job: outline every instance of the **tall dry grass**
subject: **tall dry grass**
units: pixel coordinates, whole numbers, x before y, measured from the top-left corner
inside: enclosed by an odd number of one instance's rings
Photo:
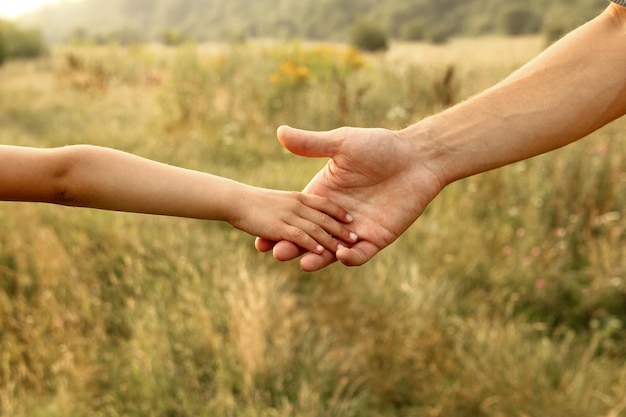
[[[0,203],[0,416],[447,416],[626,416],[626,381],[624,323],[626,316],[626,262],[624,250],[624,122],[616,122],[581,142],[557,152],[452,184],[399,240],[364,267],[349,269],[337,264],[317,274],[303,274],[294,263],[280,264],[254,250],[251,237],[217,223],[30,204]],[[499,79],[539,51],[540,39],[457,40],[447,46],[395,45],[387,55],[366,55],[334,45],[256,43],[163,49],[147,47],[59,48],[47,60],[9,64],[0,69],[0,136],[3,143],[34,146],[58,146],[81,142],[114,147],[169,163],[216,173],[257,185],[299,190],[325,161],[301,159],[283,152],[273,136],[277,124],[325,130],[343,123],[398,128],[476,92]]]

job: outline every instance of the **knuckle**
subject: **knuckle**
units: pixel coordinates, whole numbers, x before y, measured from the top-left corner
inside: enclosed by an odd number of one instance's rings
[[[326,234],[326,233],[322,227],[317,224],[315,224],[313,223],[310,228],[310,233],[315,236],[323,235]]]
[[[292,234],[292,238],[296,239],[296,240],[300,241],[307,238],[308,237],[307,233],[303,230],[299,228],[294,228]]]
[[[319,225],[327,225],[331,223],[333,219],[327,214],[322,212],[316,212],[315,226],[320,227]]]

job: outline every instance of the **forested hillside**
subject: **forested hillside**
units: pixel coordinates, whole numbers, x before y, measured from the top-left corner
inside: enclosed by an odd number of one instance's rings
[[[345,41],[350,28],[357,19],[368,19],[378,24],[390,37],[398,39],[436,39],[440,37],[494,33],[518,34],[565,30],[591,17],[608,4],[606,0],[522,0],[514,1],[488,0],[204,0],[68,0],[57,4],[49,5],[24,17],[23,22],[39,27],[49,41],[65,41],[71,36],[114,37],[123,40],[159,40],[166,36],[178,35],[200,41],[255,37],[294,38]]]

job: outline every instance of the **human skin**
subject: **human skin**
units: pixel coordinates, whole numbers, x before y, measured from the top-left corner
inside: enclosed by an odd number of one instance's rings
[[[335,251],[339,243],[338,239],[354,241],[357,236],[346,227],[353,218],[338,205],[323,197],[295,192],[278,191],[255,187],[211,174],[172,166],[113,149],[86,145],[76,145],[59,148],[43,149],[0,145],[0,200],[37,202],[129,212],[223,221],[254,236],[262,236],[269,239],[290,241],[314,253],[320,253],[326,250]]]
[[[308,157],[329,157],[328,163],[305,188],[305,192],[327,197],[353,214],[356,219],[352,225],[360,240],[357,244],[343,244],[334,255],[330,252],[305,254],[299,262],[304,271],[317,271],[338,260],[349,266],[362,265],[395,240],[416,221],[430,202],[448,185],[458,180],[554,150],[580,139],[626,113],[626,8],[611,4],[599,16],[568,34],[501,82],[479,94],[451,108],[422,120],[403,130],[395,131],[379,128],[357,128],[345,127],[326,132],[309,132],[284,126],[278,129],[278,138],[285,148],[296,154]],[[262,252],[273,250],[275,258],[281,261],[291,260],[307,252],[291,243],[258,238],[255,246]]]

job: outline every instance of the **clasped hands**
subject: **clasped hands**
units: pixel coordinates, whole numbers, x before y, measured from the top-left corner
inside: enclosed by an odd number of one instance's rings
[[[280,261],[292,260],[304,254],[300,260],[300,266],[305,271],[317,271],[338,260],[349,266],[363,265],[400,236],[423,212],[426,207],[446,184],[437,173],[434,153],[413,137],[414,133],[376,128],[357,128],[345,127],[325,132],[312,132],[281,126],[277,132],[278,139],[285,148],[294,154],[307,157],[329,158],[328,162],[313,178],[303,191],[328,198],[341,206],[353,215],[354,220],[351,226],[360,238],[356,243],[339,245],[335,253],[326,250],[321,254],[309,253],[288,241],[275,242],[260,238],[256,238],[255,247],[262,252],[273,250],[274,257]]]

